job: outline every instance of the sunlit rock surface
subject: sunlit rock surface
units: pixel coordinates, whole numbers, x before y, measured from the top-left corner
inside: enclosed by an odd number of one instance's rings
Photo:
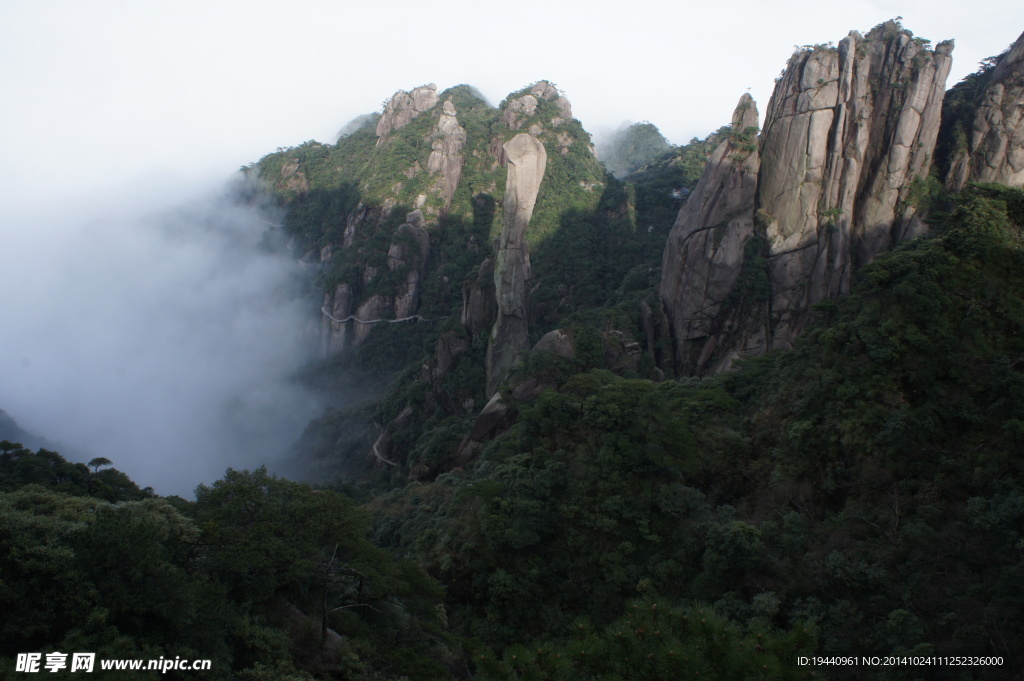
[[[927,175],[934,153],[946,80],[951,64],[952,42],[939,43],[933,50],[890,20],[863,36],[853,31],[837,45],[797,50],[777,84],[767,109],[757,157],[753,150],[739,162],[722,164],[735,142],[726,140],[709,163],[699,188],[683,208],[670,236],[663,267],[661,295],[674,337],[677,372],[685,374],[714,372],[727,368],[736,357],[789,346],[806,325],[814,302],[849,292],[853,272],[898,242],[926,231],[909,198],[914,181]],[[763,274],[749,269],[754,264],[768,279],[767,308],[749,305],[740,311],[735,304],[751,291],[735,289],[741,271],[748,265],[749,283]],[[749,233],[765,239],[764,253],[738,251]],[[734,120],[732,137],[742,134],[748,122]],[[756,176],[756,191],[750,192],[753,172]],[[763,256],[764,268],[753,260]]]

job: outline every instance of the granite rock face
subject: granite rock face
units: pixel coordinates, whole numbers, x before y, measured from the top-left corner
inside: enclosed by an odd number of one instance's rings
[[[532,94],[528,94],[512,100],[508,104],[503,114],[503,121],[511,130],[519,130],[522,126],[523,120],[532,116],[536,113],[538,102],[536,97]]]
[[[546,167],[547,155],[543,144],[531,135],[521,132],[503,146],[508,163],[508,173],[504,198],[504,223],[499,237],[495,267],[495,285],[498,310],[487,351],[487,395],[493,395],[499,386],[505,371],[514,364],[517,354],[528,348],[527,319],[527,284],[531,272],[526,234]]]
[[[863,37],[854,31],[840,42],[837,49],[825,48],[795,54],[774,92],[767,111],[762,144],[757,206],[763,212],[770,246],[772,295],[772,347],[789,347],[806,324],[810,305],[823,299],[848,293],[853,270],[870,262],[878,253],[919,232],[913,206],[905,203],[913,181],[929,173],[937,137],[946,78],[950,70],[952,43],[944,42],[931,51],[902,31],[895,22],[886,22]]]
[[[369,336],[375,323],[380,323],[376,320],[385,319],[393,310],[393,301],[392,296],[381,294],[374,294],[367,299],[358,309],[355,314],[354,329],[352,340],[352,346],[357,347],[363,344]]]
[[[327,314],[322,315],[321,344],[321,357],[328,357],[338,353],[344,349],[348,335],[348,324],[343,321],[352,315],[352,288],[350,284],[343,283],[338,285],[333,293],[327,291],[324,295],[323,309]]]
[[[951,165],[946,187],[959,192],[970,182],[995,182],[1019,187],[1024,185],[1024,35],[1023,33],[997,63],[985,88],[967,140],[967,148],[961,150]]]
[[[746,243],[754,234],[754,206],[760,160],[757,145],[758,112],[752,97],[744,94],[732,117],[732,134],[715,149],[708,161],[704,175],[680,211],[666,244],[660,293],[670,319],[672,334],[677,344],[677,354],[693,373],[704,373],[720,341],[723,322],[722,308],[732,292],[740,275]]]
[[[573,118],[571,105],[568,99],[558,91],[554,85],[547,81],[538,81],[531,89],[531,94],[537,97],[554,102],[560,109],[562,119],[569,120]]]
[[[429,173],[438,175],[432,190],[442,197],[444,209],[448,209],[461,178],[465,158],[463,148],[466,142],[466,130],[458,123],[456,107],[449,98],[444,104],[440,115],[431,136],[431,153],[428,160],[427,169]]]
[[[367,340],[374,325],[384,320],[409,318],[417,313],[421,283],[425,275],[430,254],[430,239],[422,212],[417,210],[407,214],[405,222],[396,229],[387,254],[387,272],[394,273],[401,270],[405,272],[404,280],[395,287],[391,295],[377,294],[368,298],[354,311],[354,287],[348,283],[339,284],[334,291],[325,292],[322,310],[323,316],[320,338],[321,356],[325,358],[343,351],[347,346],[357,347]],[[368,285],[384,273],[381,269],[367,265],[363,270],[362,283]]]
[[[431,83],[427,85],[416,88],[409,92],[401,91],[396,92],[388,102],[377,124],[376,132],[378,138],[377,145],[381,144],[391,132],[402,128],[422,113],[432,109],[438,102],[439,97],[436,84]]]
[[[503,114],[503,121],[511,130],[520,130],[526,119],[534,115],[537,111],[539,100],[547,100],[553,102],[559,107],[560,115],[552,121],[552,125],[556,127],[566,120],[572,120],[572,109],[569,100],[563,95],[549,81],[539,81],[531,87],[529,93],[509,100]]]
[[[484,332],[488,332],[493,328],[497,313],[497,303],[495,291],[494,258],[487,257],[479,266],[476,277],[464,284],[462,291],[462,308],[460,320],[462,325],[473,338]]]
[[[407,215],[405,223],[397,228],[387,255],[387,268],[391,272],[406,270],[405,280],[395,288],[394,299],[394,319],[409,318],[418,309],[420,284],[425,275],[430,251],[430,238],[425,226],[424,218],[421,211],[417,210]]]
[[[837,47],[822,46],[796,51],[777,83],[766,113],[757,155],[753,150],[739,163],[722,164],[747,122],[734,120],[733,134],[715,153],[699,186],[682,210],[670,236],[663,267],[661,294],[675,342],[677,373],[714,373],[727,367],[735,357],[790,346],[808,322],[812,303],[848,292],[854,270],[902,240],[919,235],[925,229],[908,199],[913,182],[929,173],[938,132],[945,81],[951,65],[952,42],[940,43],[932,50],[891,21],[874,28],[866,37],[852,31]],[[766,276],[765,306],[750,305],[749,284]],[[762,249],[743,247],[751,235],[764,241]],[[729,195],[720,206],[714,199],[716,191]],[[756,189],[751,193],[751,173],[756,173]],[[748,305],[741,311],[736,303],[746,298]]]
[[[375,325],[364,321],[414,318],[419,308],[419,293],[429,265],[430,240],[449,213],[458,190],[467,188],[464,176],[467,162],[478,172],[498,174],[505,165],[518,177],[506,195],[506,218],[516,223],[511,241],[502,246],[504,256],[497,254],[482,265],[490,281],[466,287],[462,322],[471,336],[495,328],[498,308],[503,306],[505,322],[498,322],[496,366],[507,367],[507,359],[525,347],[525,332],[515,332],[511,316],[525,321],[526,281],[529,277],[529,260],[525,250],[525,230],[532,212],[544,166],[532,180],[529,168],[535,159],[514,161],[508,157],[505,141],[522,127],[524,136],[534,138],[538,153],[546,157],[543,145],[551,137],[558,152],[566,156],[578,133],[564,123],[572,117],[571,103],[550,82],[540,81],[510,97],[503,110],[491,110],[503,126],[478,126],[473,130],[487,129],[489,138],[486,150],[469,137],[468,128],[481,117],[481,108],[461,85],[440,94],[435,84],[397,92],[388,100],[376,125],[376,158],[386,158],[393,148],[407,154],[409,145],[427,153],[388,173],[389,186],[379,181],[383,174],[367,179],[357,190],[365,195],[345,215],[340,239],[318,246],[325,269],[337,268],[337,263],[355,260],[360,264],[344,276],[352,280],[341,299],[333,288],[324,291],[320,344],[322,357],[365,343]],[[390,221],[393,211],[402,206],[412,207],[420,222],[410,219],[395,231],[387,254],[386,267],[364,250],[365,239]],[[281,188],[304,194],[308,184],[302,165],[291,159],[283,166]],[[503,256],[502,276],[509,281],[502,304],[491,287],[499,277],[494,273]],[[488,196],[498,186],[494,177],[478,183],[469,190]],[[430,126],[417,125],[413,134],[408,124],[415,120]],[[479,252],[480,246],[471,241],[466,248]],[[385,277],[396,284],[381,287]],[[444,280],[441,287],[460,285]],[[345,324],[336,320],[356,317]],[[332,314],[336,307],[346,315]]]

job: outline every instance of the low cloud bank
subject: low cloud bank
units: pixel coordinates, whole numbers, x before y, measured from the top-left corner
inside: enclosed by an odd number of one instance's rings
[[[278,459],[321,407],[313,395],[291,379],[312,357],[315,306],[305,299],[307,274],[299,263],[268,248],[268,229],[281,218],[271,209],[243,198],[254,194],[236,181],[218,192],[172,208],[153,208],[160,199],[137,201],[138,208],[89,209],[88,216],[65,210],[60,216],[15,215],[0,233],[0,253],[4,253],[0,361],[0,406],[26,430],[54,442],[69,459],[104,455],[142,486],[153,486],[158,493],[189,496],[197,484],[218,479],[228,467],[254,467]]]

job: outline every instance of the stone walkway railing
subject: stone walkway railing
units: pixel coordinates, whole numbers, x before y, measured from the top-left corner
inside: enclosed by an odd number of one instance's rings
[[[323,306],[320,311],[333,322],[338,323],[344,323],[351,320],[361,324],[375,324],[383,322],[396,323],[411,321],[419,321],[429,323],[433,323],[448,317],[446,316],[431,319],[425,318],[419,314],[397,319],[386,319],[364,320],[358,319],[355,315],[351,315],[343,319],[334,318]]]

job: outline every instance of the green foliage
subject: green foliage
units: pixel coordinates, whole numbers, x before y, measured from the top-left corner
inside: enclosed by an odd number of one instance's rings
[[[65,496],[30,485],[23,490],[0,494],[0,528],[3,550],[0,566],[0,582],[4,587],[0,592],[0,604],[7,613],[33,613],[30,619],[4,617],[1,630],[5,656],[51,644],[59,640],[92,605],[94,598],[84,587],[84,576],[73,560],[72,539],[85,530],[90,511],[103,502],[89,498]]]
[[[741,130],[734,129],[730,127],[729,138],[730,142],[737,150],[734,161],[740,161],[758,150],[758,136],[759,130],[757,126],[751,126]]]
[[[101,657],[158,657],[162,655],[212,659],[217,666],[226,667],[230,659],[225,641],[231,613],[223,610],[221,593],[196,573],[192,544],[199,532],[190,521],[163,499],[113,503],[48,491],[32,484],[16,492],[0,494],[0,532],[4,549],[0,559],[0,605],[9,616],[4,618],[2,653],[6,659],[24,651],[77,650],[95,651]]]
[[[88,463],[95,468],[91,472],[85,464],[67,462],[59,453],[44,449],[33,452],[19,444],[3,440],[0,444],[0,491],[14,491],[25,485],[35,484],[63,493],[81,496],[92,496],[112,502],[145,498],[151,495],[151,489],[142,490],[123,473],[115,469],[97,470],[101,466],[111,465],[110,461],[102,457],[95,458]]]
[[[1020,488],[1022,472],[1018,458],[1023,383],[1014,364],[1023,352],[1024,307],[1017,292],[1021,290],[1020,214],[1006,208],[1024,198],[1021,191],[988,187],[963,195],[942,236],[912,242],[879,258],[862,272],[858,289],[830,310],[831,322],[805,333],[795,351],[748,363],[746,371],[726,380],[737,391],[751,372],[760,384],[753,425],[762,449],[771,452],[771,460],[749,459],[750,476],[773,481],[770,486],[735,491],[755,507],[798,510],[787,523],[804,528],[794,535],[783,525],[763,535],[792,545],[773,553],[788,586],[787,600],[814,605],[825,649],[837,654],[852,636],[864,641],[864,649],[1009,652],[970,623],[1022,607],[1007,579],[1018,572],[1019,556],[994,548],[1017,540],[979,519],[983,509],[1013,509],[1004,493]],[[1001,638],[1019,636],[1012,617],[999,628]]]
[[[671,679],[714,679],[744,681],[755,679],[810,679],[816,676],[812,668],[798,666],[797,657],[813,652],[815,644],[813,632],[799,625],[786,632],[773,631],[760,624],[746,629],[722,616],[708,605],[672,607],[664,601],[649,598],[630,602],[621,618],[600,629],[581,619],[568,628],[572,636],[568,641],[538,641],[528,645],[511,646],[500,657],[484,649],[472,655],[481,679],[568,679],[615,681],[622,679],[650,680]]]
[[[317,564],[332,552],[334,545],[345,545],[346,554],[359,548],[364,520],[349,499],[333,492],[314,493],[307,486],[270,476],[264,468],[253,472],[229,470],[224,479],[197,489],[196,519],[204,529],[204,541],[210,548],[214,571],[222,582],[229,585],[231,595],[239,602],[267,603],[277,596],[292,597],[302,590],[305,583],[315,578]],[[300,528],[288,527],[292,517],[305,518]]]
[[[306,656],[315,667],[327,662],[312,651],[328,645],[330,630],[343,636],[360,662],[352,670],[361,673],[378,666],[397,665],[398,669],[427,668],[438,671],[435,648],[441,645],[441,627],[436,607],[441,592],[414,565],[397,563],[367,540],[368,520],[349,497],[327,490],[317,490],[267,474],[264,468],[252,472],[229,470],[224,479],[198,488],[194,514],[203,532],[203,544],[208,547],[209,572],[227,587],[229,598],[276,628],[290,621],[308,629],[307,642],[299,641],[296,654]],[[411,655],[398,653],[396,644],[400,639]],[[251,662],[268,662],[256,650]]]
[[[219,677],[267,679],[353,678],[363,680],[446,677],[450,651],[439,606],[440,589],[412,564],[396,561],[366,540],[367,520],[350,499],[335,492],[319,491],[271,476],[263,469],[253,472],[229,471],[225,479],[199,489],[196,503],[151,498],[115,503],[52,491],[34,483],[0,495],[0,606],[7,615],[0,626],[3,665],[23,651],[95,651],[98,659],[176,657],[211,660]],[[109,676],[96,667],[98,678]]]
[[[926,214],[936,205],[942,192],[942,186],[938,179],[933,175],[929,175],[923,178],[916,177],[911,183],[905,199],[906,203],[914,207],[919,214]]]
[[[744,257],[740,272],[735,284],[728,294],[728,303],[737,304],[744,299],[748,299],[758,302],[765,302],[770,298],[771,288],[768,258],[769,244],[764,237],[755,235],[749,238],[744,245]]]
[[[730,126],[725,126],[703,140],[695,138],[685,145],[672,148],[623,179],[632,187],[631,203],[634,208],[638,235],[642,237],[646,234],[659,244],[659,250],[652,256],[644,259],[659,266],[664,243],[678,213],[682,197],[673,199],[673,191],[692,190],[701,178],[709,156],[718,145],[731,131]]]
[[[487,451],[476,480],[456,481],[458,493],[444,504],[436,531],[423,534],[415,550],[447,585],[455,615],[469,631],[492,641],[511,642],[521,631],[558,632],[573,615],[585,613],[603,619],[618,610],[643,578],[666,587],[685,573],[685,564],[697,562],[701,549],[691,540],[678,543],[667,539],[678,534],[683,521],[701,508],[700,495],[686,486],[685,479],[700,467],[677,392],[672,386],[620,379],[605,370],[576,375],[557,392],[548,391],[521,407],[519,425]],[[421,486],[407,492],[422,497]],[[410,536],[404,530],[391,536]],[[468,617],[475,610],[483,616]]]
[[[662,229],[637,228],[667,209],[671,211],[672,201],[669,194],[648,197],[651,201],[638,206],[638,193],[634,186],[622,183],[609,176],[596,211],[567,211],[562,214],[560,228],[536,248],[531,244],[531,262],[535,284],[530,301],[532,328],[545,331],[557,326],[573,314],[602,308],[628,301],[629,307],[635,309],[635,297],[628,294],[654,287],[653,276],[660,264],[669,226],[662,225]]]

